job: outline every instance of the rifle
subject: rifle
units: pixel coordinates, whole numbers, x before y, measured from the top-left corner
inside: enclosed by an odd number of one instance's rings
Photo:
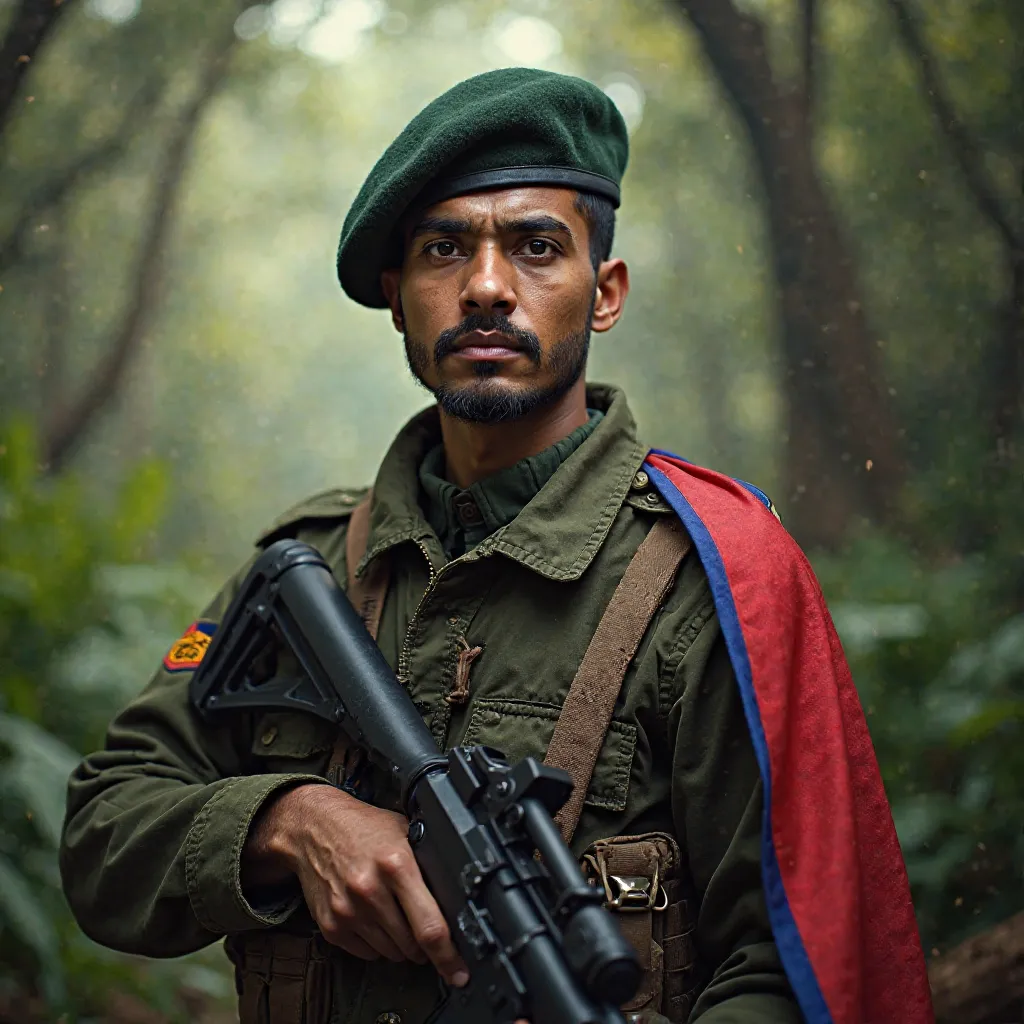
[[[283,539],[269,546],[254,564],[227,611],[190,686],[190,700],[204,720],[239,711],[275,708],[308,712],[337,725],[368,758],[397,782],[409,825],[409,841],[425,881],[437,901],[471,976],[465,988],[451,989],[431,1018],[431,1024],[508,1024],[524,1016],[534,1024],[624,1024],[617,1007],[635,994],[642,974],[638,958],[603,905],[602,893],[587,883],[552,817],[573,790],[568,773],[527,757],[512,767],[500,752],[490,747],[457,747],[442,755],[416,708],[317,550],[301,542]],[[254,658],[276,637],[292,648],[304,672],[300,677],[256,681],[251,670]]]

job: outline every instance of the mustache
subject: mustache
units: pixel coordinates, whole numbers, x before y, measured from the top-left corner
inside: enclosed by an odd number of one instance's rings
[[[504,315],[484,316],[480,314],[471,314],[463,319],[459,325],[445,330],[438,337],[434,346],[434,359],[436,364],[456,350],[456,344],[459,339],[475,331],[495,331],[514,340],[518,347],[538,366],[541,361],[541,344],[536,334],[518,326]]]

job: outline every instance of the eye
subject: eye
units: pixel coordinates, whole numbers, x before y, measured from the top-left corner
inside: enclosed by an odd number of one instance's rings
[[[554,245],[549,240],[541,238],[536,238],[528,241],[524,246],[525,254],[532,256],[545,256],[552,255],[556,251]]]
[[[449,240],[442,239],[428,244],[425,248],[425,252],[429,255],[435,256],[446,259],[455,256],[457,252],[457,247],[455,243]]]

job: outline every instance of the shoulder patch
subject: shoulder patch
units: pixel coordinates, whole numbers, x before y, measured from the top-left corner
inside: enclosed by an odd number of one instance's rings
[[[172,646],[163,660],[164,669],[170,673],[196,669],[201,662],[217,629],[217,624],[207,620],[198,620],[192,624]]]
[[[292,528],[307,520],[341,520],[347,518],[355,507],[369,491],[368,487],[349,489],[335,488],[318,493],[296,504],[277,519],[257,537],[256,544],[263,547],[288,534]]]

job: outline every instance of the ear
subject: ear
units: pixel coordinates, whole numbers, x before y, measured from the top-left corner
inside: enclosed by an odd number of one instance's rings
[[[404,332],[404,319],[400,294],[401,270],[397,268],[383,271],[380,279],[381,287],[391,311],[393,325],[399,333]]]
[[[615,325],[622,314],[626,298],[629,291],[629,275],[627,266],[622,259],[611,259],[600,264],[597,273],[597,278],[593,317],[591,327],[594,332],[605,332]]]

